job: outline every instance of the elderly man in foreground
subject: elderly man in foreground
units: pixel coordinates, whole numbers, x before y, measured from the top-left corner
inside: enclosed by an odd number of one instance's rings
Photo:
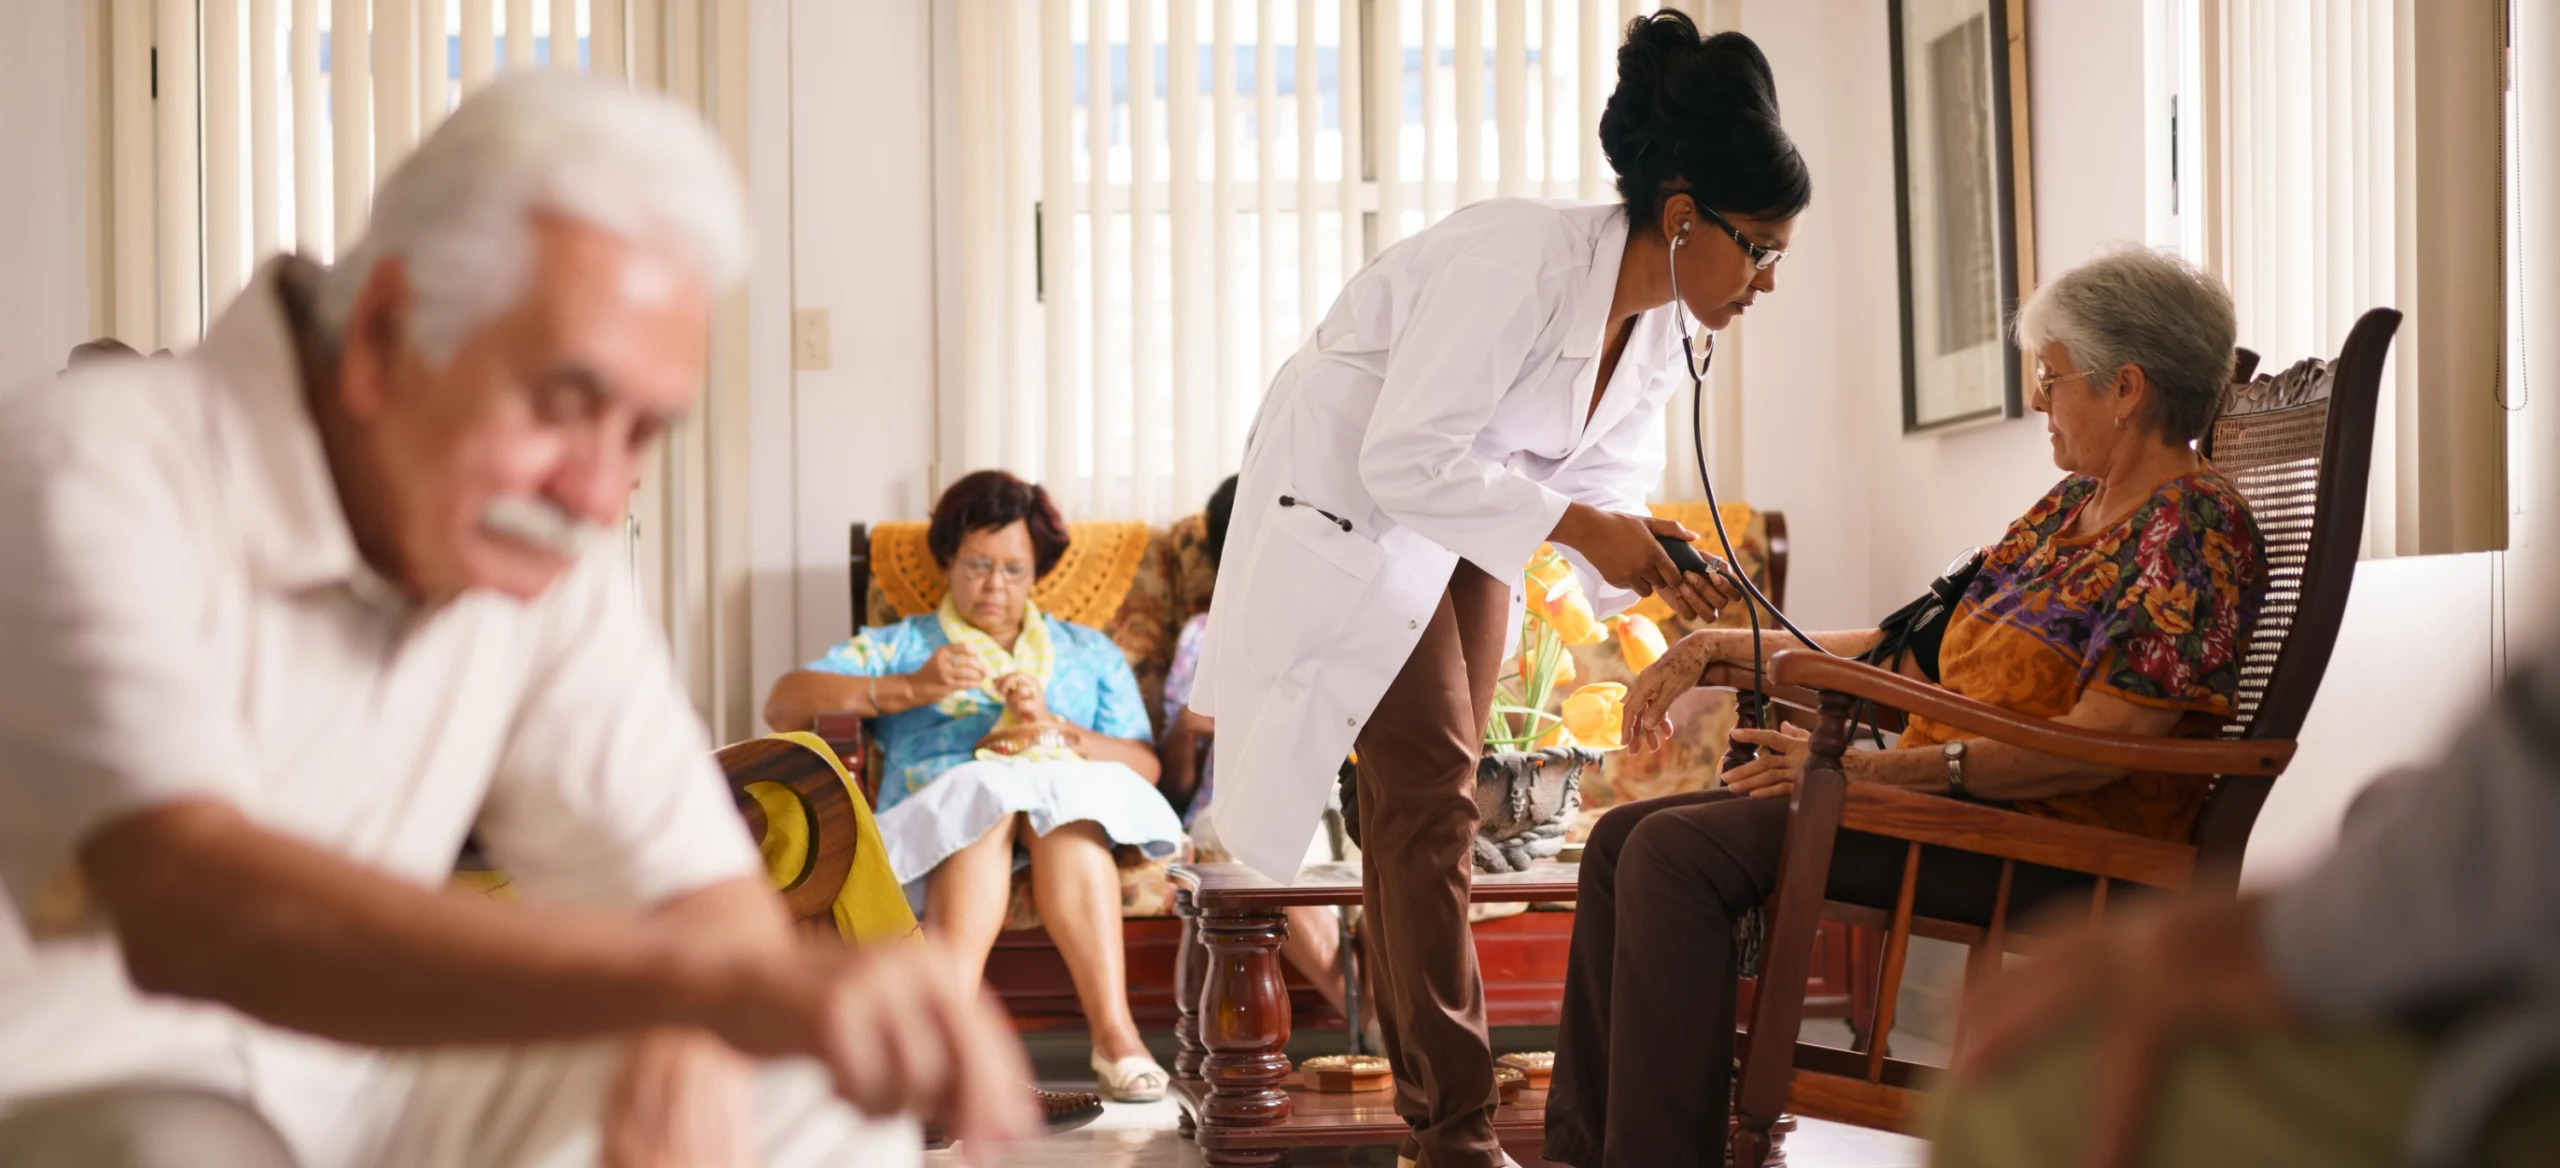
[[[0,414],[0,935],[0,1162],[16,1165],[900,1164],[921,1157],[912,1112],[941,1116],[961,1138],[1008,1139],[1033,1121],[1019,1047],[929,943],[873,951],[796,942],[612,545],[640,459],[695,399],[704,376],[710,303],[744,268],[742,197],[715,140],[679,106],[596,82],[547,75],[499,82],[467,102],[385,183],[366,237],[331,271],[290,256],[268,263],[193,352],[174,362],[112,363],[10,396]],[[528,903],[504,905],[438,891],[474,826]]]
[[[2335,855],[2294,883],[2258,896],[2192,899],[2059,944],[1970,996],[1954,1086],[1940,1109],[1934,1163],[1971,1168],[2180,1166],[2495,1168],[2560,1163],[2560,849],[2560,641],[2553,644],[2451,738],[2442,762],[2379,779],[2350,809]]]

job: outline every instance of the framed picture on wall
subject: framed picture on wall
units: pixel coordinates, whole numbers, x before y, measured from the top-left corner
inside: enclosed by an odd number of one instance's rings
[[[2007,325],[2021,299],[2033,286],[2032,202],[2029,169],[2023,0],[1891,0],[1888,11],[1893,102],[1903,374],[1902,401],[1905,433],[2022,416],[2027,364],[2009,338]]]

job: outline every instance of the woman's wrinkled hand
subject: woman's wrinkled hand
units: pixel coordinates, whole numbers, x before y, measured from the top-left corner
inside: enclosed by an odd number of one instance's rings
[[[1055,721],[1055,716],[1046,705],[1044,687],[1038,678],[1029,674],[1017,672],[1000,677],[989,683],[989,689],[1005,701],[1018,722],[1035,724]]]
[[[1724,772],[1720,779],[1725,788],[1756,798],[1790,798],[1810,752],[1809,732],[1798,726],[1783,723],[1773,731],[1739,726],[1730,733],[1733,740],[1759,748],[1756,758]],[[1869,756],[1859,751],[1844,752],[1840,761],[1843,777],[1852,782],[1868,781],[1867,764]]]
[[[1669,742],[1672,732],[1668,714],[1673,703],[1697,686],[1705,668],[1714,661],[1712,640],[1704,631],[1686,636],[1640,673],[1626,697],[1622,720],[1621,740],[1631,751],[1656,751]]]
[[[935,652],[911,677],[923,705],[938,702],[951,694],[979,687],[988,680],[988,670],[972,651],[958,644],[947,644]]]
[[[1760,748],[1757,758],[1722,773],[1721,781],[1724,788],[1756,798],[1783,798],[1791,795],[1798,775],[1809,752],[1809,734],[1801,728],[1783,724],[1775,731],[1738,727],[1731,732],[1732,739]]]

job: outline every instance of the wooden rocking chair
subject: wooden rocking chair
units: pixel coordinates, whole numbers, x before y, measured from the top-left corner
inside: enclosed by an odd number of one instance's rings
[[[1777,891],[1769,906],[1762,973],[1741,1048],[1730,1163],[1759,1168],[1772,1153],[1772,1129],[1785,1113],[1911,1133],[1919,1092],[1933,1068],[1888,1056],[1887,1043],[1910,938],[1915,934],[1968,946],[1968,981],[1992,969],[2019,941],[2008,920],[2013,873],[2022,861],[2094,877],[2090,916],[2102,916],[2112,884],[2228,893],[2235,885],[2248,835],[2274,780],[2289,762],[2334,644],[2351,584],[2361,533],[2381,365],[2401,314],[2378,308],[2360,318],[2334,363],[2308,358],[2280,374],[2235,384],[2202,449],[2249,499],[2266,543],[2269,582],[2258,627],[2243,663],[2236,718],[2220,740],[2180,740],[2086,731],[1979,703],[1885,670],[1802,650],[1774,655],[1766,699],[1820,712],[1807,761],[1795,787]],[[1925,716],[1990,739],[2108,767],[2213,777],[2214,786],[2189,845],[2112,832],[1945,797],[1845,781],[1840,764],[1861,702]],[[1798,1043],[1804,987],[1819,919],[1885,929],[1872,1032],[1855,1052]],[[1999,857],[2002,873],[1988,927],[1915,915],[1915,884],[1924,845]],[[1846,828],[1909,842],[1896,904],[1891,912],[1826,900],[1824,892],[1836,834]],[[1718,666],[1704,683],[1750,688],[1750,670]]]

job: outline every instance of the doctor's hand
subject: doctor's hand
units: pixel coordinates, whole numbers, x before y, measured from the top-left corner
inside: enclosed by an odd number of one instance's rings
[[[1560,520],[1549,538],[1574,549],[1612,586],[1662,598],[1681,618],[1694,620],[1709,619],[1738,595],[1722,575],[1682,574],[1658,542],[1665,536],[1692,543],[1699,536],[1671,520],[1603,511],[1575,501]],[[1710,558],[1711,568],[1721,564]]]

